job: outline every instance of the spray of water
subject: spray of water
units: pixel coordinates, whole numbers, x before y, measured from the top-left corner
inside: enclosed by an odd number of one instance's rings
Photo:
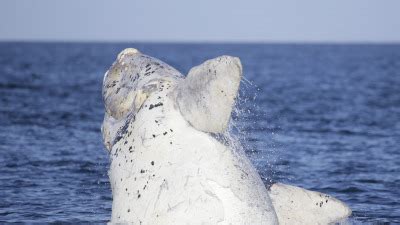
[[[226,131],[222,134],[216,136],[216,138],[226,145],[233,149],[235,154],[243,155],[245,152],[255,166],[267,187],[276,181],[276,162],[278,158],[278,152],[274,145],[268,143],[272,141],[268,138],[274,136],[275,132],[267,129],[268,128],[261,128],[261,133],[266,133],[261,137],[267,137],[260,140],[257,136],[260,131],[256,131],[255,127],[261,127],[257,123],[261,120],[265,120],[267,116],[256,103],[260,90],[255,84],[243,77],[240,90],[236,100],[236,103],[233,109],[232,118]],[[261,147],[262,149],[257,149]]]

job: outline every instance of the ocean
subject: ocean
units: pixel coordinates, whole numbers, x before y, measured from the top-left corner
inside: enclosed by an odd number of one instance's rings
[[[353,210],[352,223],[400,223],[400,45],[359,44],[218,44],[104,43],[4,43],[0,44],[0,223],[26,222],[53,223],[105,223],[110,219],[112,197],[107,173],[109,158],[103,145],[100,129],[104,114],[101,92],[103,76],[120,51],[127,47],[133,47],[148,55],[161,59],[185,74],[193,67],[208,59],[225,54],[240,57],[244,70],[244,78],[241,84],[240,97],[232,120],[236,128],[232,131],[241,141],[248,155],[267,184],[273,182],[282,182],[329,194],[347,203]]]

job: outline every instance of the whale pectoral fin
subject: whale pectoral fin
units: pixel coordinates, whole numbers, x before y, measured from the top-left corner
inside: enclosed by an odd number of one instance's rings
[[[192,68],[187,76],[177,88],[175,91],[176,101],[179,108],[183,116],[192,126],[201,131],[215,133],[220,133],[226,130],[231,114],[233,105],[237,94],[242,74],[242,67],[239,58],[228,56],[222,56],[217,58],[209,60],[198,66]]]
[[[269,194],[276,212],[280,224],[327,224],[340,221],[350,216],[352,212],[350,208],[342,202],[328,195],[313,191],[280,183],[274,183],[269,190]]]

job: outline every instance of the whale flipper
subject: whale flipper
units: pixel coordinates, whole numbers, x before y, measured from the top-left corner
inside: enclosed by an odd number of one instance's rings
[[[280,183],[274,183],[269,190],[269,194],[271,199],[279,221],[279,224],[327,224],[340,221],[350,216],[352,212],[351,209],[342,202],[328,195],[313,191]]]
[[[217,58],[209,60],[198,66],[192,68],[189,72],[187,76],[178,87],[175,93],[176,97],[176,101],[181,113],[190,124],[198,130],[205,132],[220,133],[226,130],[231,114],[233,105],[237,94],[242,74],[242,66],[239,58],[228,56],[222,56]]]

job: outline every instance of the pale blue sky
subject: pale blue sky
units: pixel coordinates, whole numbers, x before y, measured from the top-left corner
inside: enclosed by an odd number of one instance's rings
[[[246,0],[242,1],[228,0],[80,0],[0,0],[0,40],[42,40],[65,41],[192,41],[199,42],[203,41],[254,42],[400,42],[400,0]]]

